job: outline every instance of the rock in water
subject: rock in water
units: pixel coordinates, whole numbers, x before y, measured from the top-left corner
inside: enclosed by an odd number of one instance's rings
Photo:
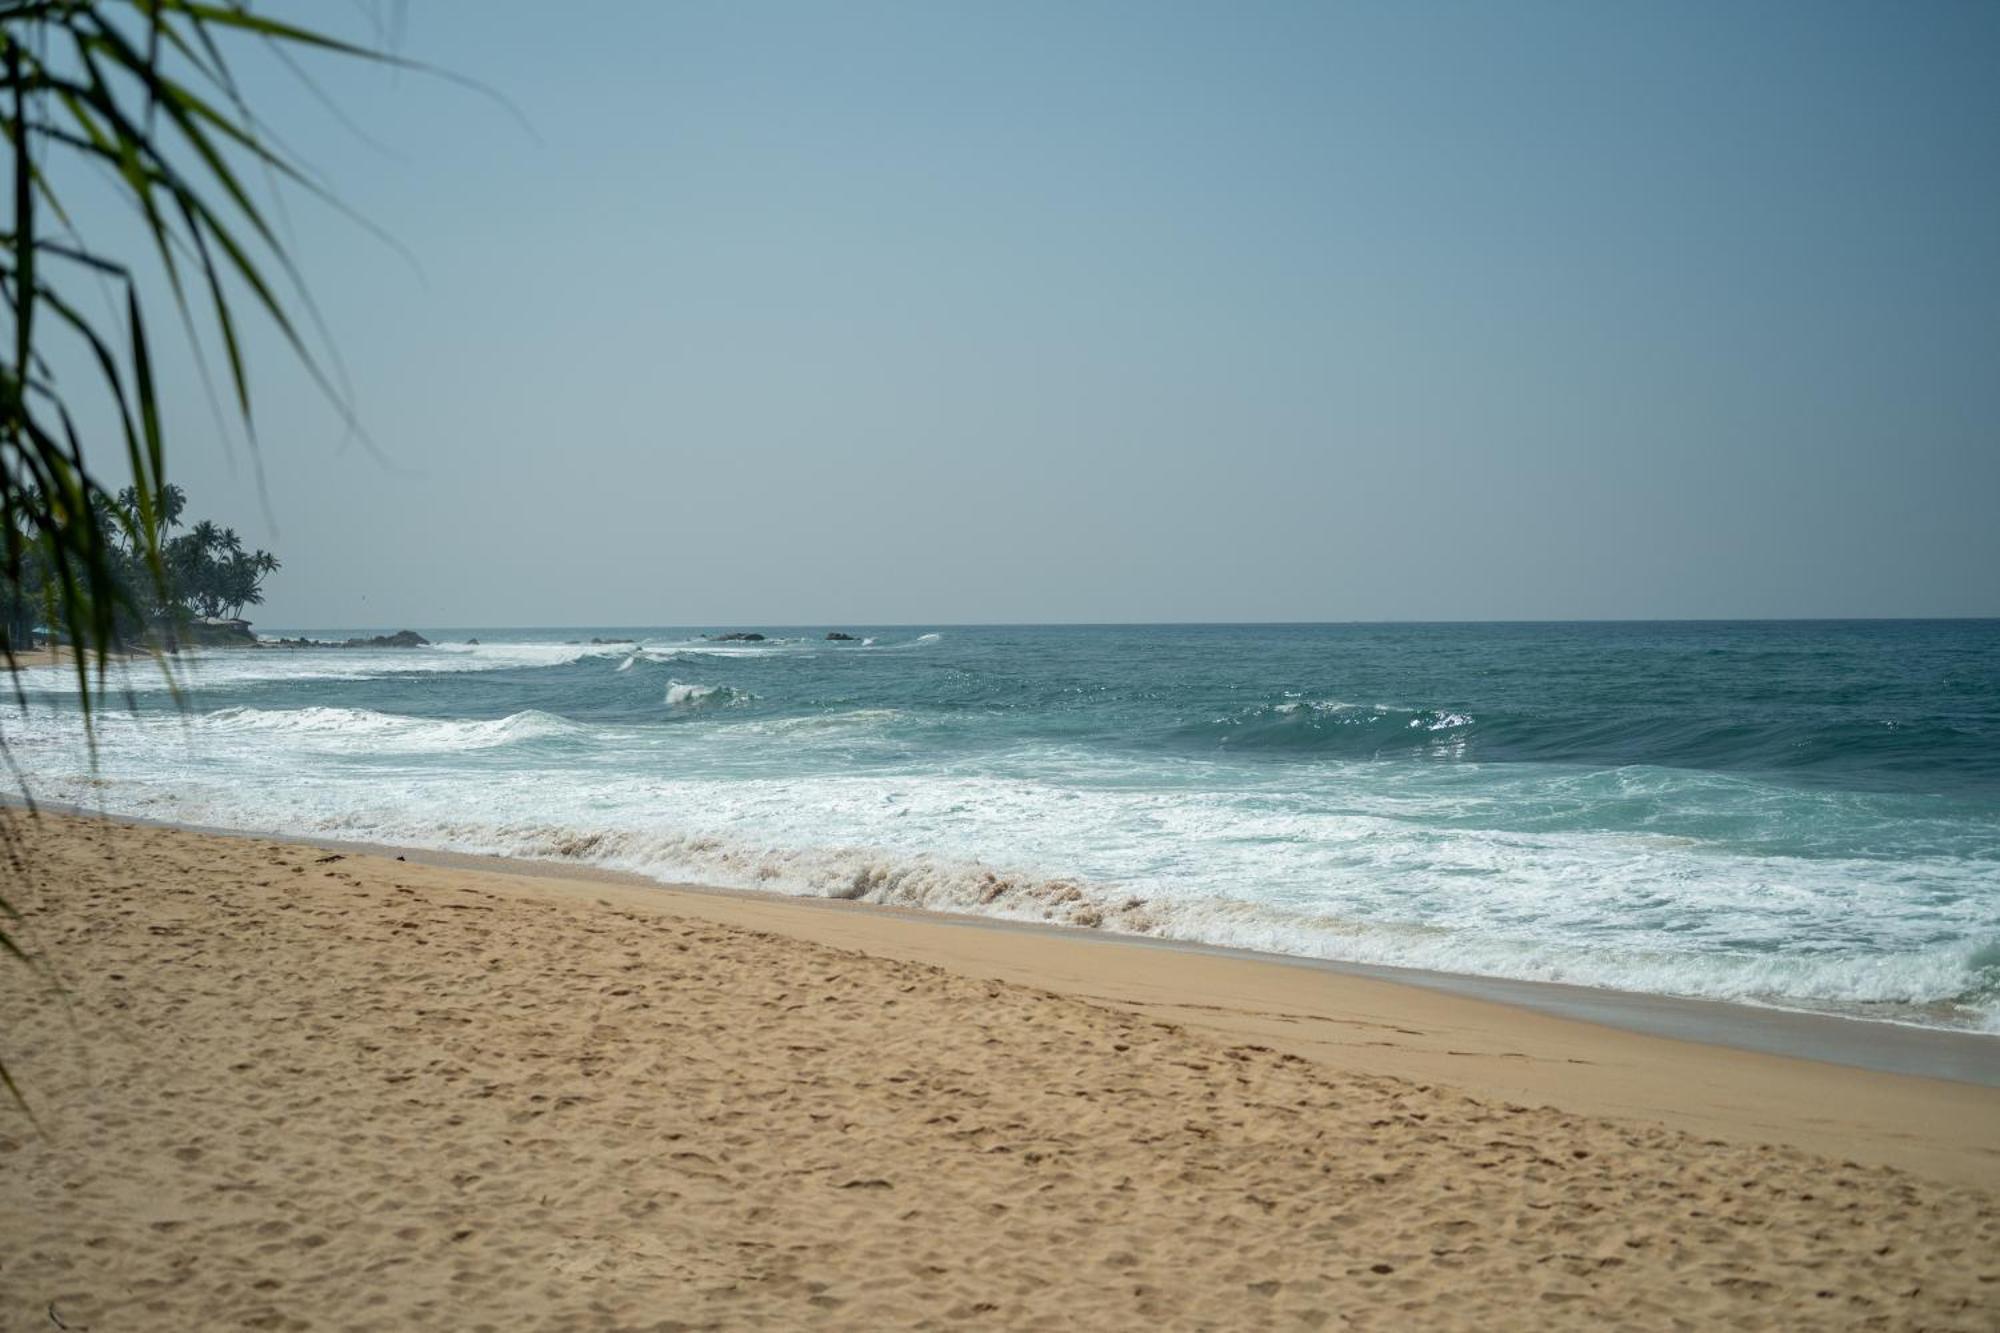
[[[422,646],[429,646],[430,641],[413,631],[405,629],[390,635],[380,635],[367,638],[349,638],[342,646],[352,648],[412,648]]]

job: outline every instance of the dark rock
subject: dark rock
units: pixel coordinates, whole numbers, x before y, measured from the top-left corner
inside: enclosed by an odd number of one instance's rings
[[[750,632],[733,632],[714,636],[714,641],[721,642],[764,642],[767,637],[760,633]]]
[[[367,638],[350,638],[338,646],[353,648],[411,648],[429,645],[430,641],[413,631],[405,629],[390,635],[380,635]]]
[[[612,645],[632,643],[637,642],[629,637],[620,637],[606,638],[592,637],[591,645]]]
[[[825,641],[850,642],[856,641],[858,637],[844,632],[834,631],[826,634]]]
[[[469,646],[479,646],[480,640],[476,638],[471,638],[466,641]]]
[[[300,649],[376,648],[412,648],[431,645],[429,640],[411,630],[399,630],[393,634],[350,638],[343,641],[313,639],[305,637],[283,638],[263,643],[258,646]],[[468,641],[476,644],[477,639]]]

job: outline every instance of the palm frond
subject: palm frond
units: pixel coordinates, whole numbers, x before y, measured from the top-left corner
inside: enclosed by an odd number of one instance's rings
[[[356,435],[360,433],[323,350],[302,332],[298,311],[320,327],[295,256],[244,182],[246,169],[338,206],[319,177],[268,133],[245,103],[225,55],[229,44],[422,68],[379,50],[255,12],[249,0],[5,0],[0,6],[0,137],[7,149],[11,220],[0,236],[0,294],[13,321],[0,369],[0,660],[20,707],[19,663],[39,624],[58,630],[70,646],[79,712],[94,755],[93,713],[115,652],[152,630],[126,567],[137,562],[160,601],[169,580],[161,536],[181,504],[166,478],[168,450],[155,351],[160,344],[138,275],[142,263],[162,276],[172,312],[199,355],[204,332],[220,345],[235,417],[254,448],[257,439],[244,315],[272,326]],[[63,185],[79,169],[108,184],[141,221],[142,254],[107,254],[81,238]],[[115,500],[99,468],[104,446],[79,435],[73,407],[87,400],[113,421],[131,486]],[[98,317],[65,290],[78,273],[116,290],[120,298]],[[60,383],[49,365],[51,340],[81,346],[86,382]],[[14,910],[0,900],[0,955],[23,959]],[[18,830],[0,827],[0,853],[18,865]],[[3,1063],[0,1086],[20,1097]],[[32,569],[44,595],[28,596]],[[0,759],[12,761],[0,730]],[[0,809],[0,826],[19,813]]]

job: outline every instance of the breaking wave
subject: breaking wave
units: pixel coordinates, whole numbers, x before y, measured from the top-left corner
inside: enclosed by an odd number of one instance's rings
[[[1689,996],[1840,1013],[1867,1006],[1874,1016],[2000,1032],[2000,940],[1944,945],[1875,958],[1582,947],[1560,941],[1475,935],[1424,925],[1365,922],[1233,898],[1140,892],[1083,878],[998,869],[980,861],[852,846],[793,848],[761,845],[711,834],[596,830],[526,823],[502,825],[456,824],[425,829],[338,828],[339,835],[424,844],[444,849],[581,865],[635,874],[663,883],[694,883],[1055,925],[1335,961]]]
[[[1291,697],[1274,704],[1254,706],[1184,725],[1179,738],[1244,751],[1310,750],[1355,757],[1377,756],[1386,751],[1419,751],[1435,756],[1462,746],[1478,723],[1472,714],[1454,709],[1416,709],[1392,705]]]
[[[531,741],[580,735],[587,729],[560,716],[533,709],[490,720],[429,719],[348,708],[324,707],[278,710],[241,707],[222,709],[198,719],[199,728],[217,735],[260,735],[278,738],[298,747],[334,751],[391,749],[401,751],[444,752],[483,749]]]
[[[593,645],[572,630],[406,650],[264,649],[198,654],[172,700],[150,663],[113,668],[134,686],[129,709],[114,678],[87,737],[59,670],[23,676],[31,707],[0,719],[8,751],[40,797],[188,823],[574,860],[649,876],[890,903],[1363,962],[1859,1011],[1951,1025],[1994,1024],[2000,993],[2000,629],[1989,625],[1873,626],[1258,627],[875,630],[876,643],[826,643],[820,630],[757,643],[702,641],[683,628]]]
[[[740,704],[750,702],[754,696],[725,685],[712,685],[669,680],[663,701],[670,707],[696,707]]]

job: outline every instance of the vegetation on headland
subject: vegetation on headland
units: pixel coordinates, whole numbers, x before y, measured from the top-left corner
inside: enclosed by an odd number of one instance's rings
[[[156,499],[161,570],[155,571],[147,560],[139,498],[130,486],[113,496],[97,496],[88,517],[107,553],[115,585],[112,647],[121,648],[141,643],[170,648],[245,635],[214,623],[225,617],[240,617],[245,608],[263,603],[263,580],[281,564],[268,550],[246,548],[235,530],[204,519],[182,529],[187,497],[178,485],[165,484]],[[4,616],[6,640],[16,648],[33,647],[39,634],[63,623],[56,561],[45,543],[35,541],[32,531],[23,534],[27,548],[14,578],[0,577],[0,616]]]

